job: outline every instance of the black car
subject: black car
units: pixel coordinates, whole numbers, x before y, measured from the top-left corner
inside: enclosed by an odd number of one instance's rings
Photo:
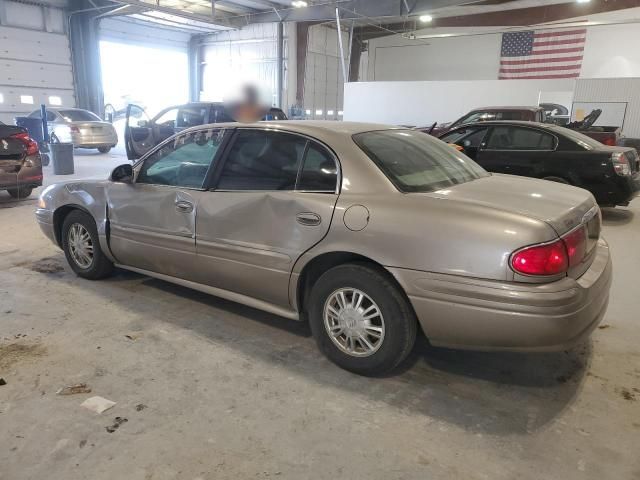
[[[13,198],[26,198],[31,194],[32,189],[42,185],[43,177],[41,159],[37,142],[28,136],[27,130],[21,127],[6,125],[0,122],[0,190],[5,189]]]
[[[555,125],[517,121],[491,121],[478,124],[463,125],[440,136],[440,140],[460,146],[464,153],[490,172],[518,175],[544,179],[573,185],[589,190],[602,206],[627,205],[640,189],[639,157],[635,148],[607,146],[578,132]]]
[[[128,159],[133,160],[139,158],[152,148],[179,131],[195,126],[212,123],[234,122],[222,102],[195,102],[166,108],[161,111],[150,120],[143,108],[132,104],[128,105],[126,113],[125,138],[125,146]],[[285,113],[279,108],[272,107],[262,120],[287,120]]]

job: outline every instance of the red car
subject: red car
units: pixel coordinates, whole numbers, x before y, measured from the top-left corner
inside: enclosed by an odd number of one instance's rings
[[[5,125],[0,122],[0,190],[5,189],[13,198],[25,198],[29,196],[34,188],[42,185],[43,176],[41,158],[37,142],[30,137],[24,128],[15,126]]]

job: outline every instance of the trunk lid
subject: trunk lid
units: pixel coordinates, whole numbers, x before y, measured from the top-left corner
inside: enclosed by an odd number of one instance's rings
[[[560,236],[579,225],[587,222],[588,218],[597,205],[591,193],[586,190],[549,181],[509,175],[493,174],[492,175],[442,190],[430,193],[429,195],[445,199],[482,205],[493,208],[520,214],[532,218],[543,221],[550,225],[556,232]]]
[[[77,127],[80,133],[84,135],[102,135],[110,132],[114,128],[111,124],[107,122],[93,121],[84,121],[82,122],[73,122],[69,123],[69,126]]]

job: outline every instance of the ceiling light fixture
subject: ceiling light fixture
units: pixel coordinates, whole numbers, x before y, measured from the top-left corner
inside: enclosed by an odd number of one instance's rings
[[[577,3],[588,3],[591,1],[589,0],[576,0]]]
[[[421,15],[419,18],[420,21],[424,23],[428,23],[432,21],[433,19],[434,18],[430,15]]]
[[[292,6],[296,8],[300,8],[307,7],[308,5],[308,3],[306,1],[302,0],[295,0],[291,2]]]

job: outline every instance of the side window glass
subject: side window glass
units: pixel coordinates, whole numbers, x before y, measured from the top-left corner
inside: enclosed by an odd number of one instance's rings
[[[30,118],[41,118],[40,110],[37,110],[32,112],[27,116]]]
[[[52,122],[56,120],[56,114],[50,111],[47,111],[46,114],[47,121]]]
[[[182,128],[186,128],[205,124],[206,107],[188,107],[186,108],[181,108],[178,112],[176,124],[176,127]]]
[[[294,134],[256,130],[239,130],[233,145],[226,159],[217,188],[223,190],[291,190],[295,188],[297,175],[307,140]]]
[[[552,135],[537,130],[526,128],[516,128],[504,126],[494,127],[491,137],[488,142],[487,149],[504,150],[552,150],[554,147],[554,139]]]
[[[162,125],[166,126],[175,127],[178,113],[178,108],[173,108],[162,113],[160,117],[154,120],[154,123],[158,125]]]
[[[310,144],[306,154],[298,183],[296,189],[304,191],[327,192],[334,193],[336,189],[337,175],[337,166],[334,159],[324,148],[312,143]]]
[[[210,123],[217,123],[232,122],[236,121],[227,113],[226,109],[222,106],[215,106],[212,111],[213,118],[209,119]]]
[[[209,129],[177,136],[171,141],[145,159],[137,177],[136,183],[141,183],[192,188],[202,188],[209,168],[222,141],[224,130],[220,129]]]
[[[440,139],[448,143],[454,143],[461,146],[474,147],[479,147],[488,129],[486,128],[464,128],[441,137],[443,138]]]

